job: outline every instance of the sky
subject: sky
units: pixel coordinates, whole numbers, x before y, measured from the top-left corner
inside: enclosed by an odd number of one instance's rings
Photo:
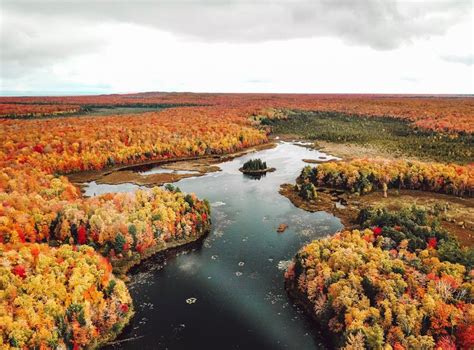
[[[325,93],[393,93],[474,94],[474,35],[473,0],[400,1],[378,0],[234,0],[192,1],[174,0],[163,1],[139,0],[0,0],[0,95],[46,95],[114,93],[149,91]]]

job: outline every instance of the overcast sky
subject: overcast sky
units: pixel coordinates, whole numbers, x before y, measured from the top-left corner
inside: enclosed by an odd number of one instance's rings
[[[34,94],[64,94],[157,91],[233,92],[444,93],[474,93],[473,0],[447,1],[329,0],[322,1],[276,0],[153,1],[111,0],[1,0],[0,90],[1,95]]]

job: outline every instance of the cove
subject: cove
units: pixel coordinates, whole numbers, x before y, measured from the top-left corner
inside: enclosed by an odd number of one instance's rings
[[[303,245],[314,239],[330,235],[342,228],[340,220],[326,212],[309,213],[293,206],[289,200],[278,193],[281,183],[293,183],[305,164],[302,159],[325,157],[329,160],[335,157],[293,143],[281,142],[274,148],[252,153],[217,165],[223,170],[200,177],[187,178],[175,183],[183,192],[194,192],[201,198],[208,199],[212,207],[212,230],[204,240],[166,260],[160,257],[150,259],[130,274],[129,288],[133,298],[136,312],[135,317],[110,349],[188,349],[193,348],[250,349],[325,349],[324,344],[314,328],[288,298],[284,289],[284,271],[287,263]],[[259,179],[247,177],[238,170],[244,162],[253,158],[260,158],[277,170]],[[132,191],[139,187],[131,184],[113,185],[101,185],[90,183],[85,186],[86,195],[117,191]],[[288,229],[283,233],[275,232],[281,223],[288,224]]]

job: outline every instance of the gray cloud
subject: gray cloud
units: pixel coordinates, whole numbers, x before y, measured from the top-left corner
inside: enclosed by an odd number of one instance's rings
[[[458,63],[470,66],[474,64],[474,55],[470,54],[471,55],[447,55],[441,56],[442,59],[448,62],[454,63]]]
[[[18,77],[42,70],[54,63],[84,54],[94,52],[101,47],[106,44],[105,38],[101,38],[100,33],[94,32],[95,26],[91,27],[91,23],[69,18],[47,17],[43,15],[27,14],[23,15],[16,12],[8,12],[2,18],[0,26],[0,74],[2,78]]]
[[[345,0],[281,0],[273,1],[267,0],[251,1],[247,0],[213,1],[182,1],[104,0],[94,1],[72,0],[67,1],[59,0],[2,0],[2,7],[7,10],[26,15],[40,15],[46,18],[74,18],[82,20],[126,22],[149,26],[174,33],[207,41],[252,42],[321,36],[339,37],[349,43],[369,46],[376,49],[392,49],[415,38],[443,34],[447,29],[458,21],[460,16],[469,14],[472,10],[472,1],[415,1],[361,0],[357,1]]]
[[[228,0],[194,1],[172,0],[167,1],[135,0],[0,0],[2,10],[0,54],[1,64],[0,77],[12,77],[30,74],[32,71],[49,67],[54,63],[84,54],[100,52],[100,48],[107,44],[106,39],[101,36],[100,25],[108,23],[130,23],[154,28],[194,40],[209,42],[255,42],[316,37],[337,37],[349,44],[367,46],[377,50],[389,50],[422,37],[441,35],[464,16],[471,16],[472,4],[470,0],[450,1],[446,0],[409,2],[405,1],[371,0],[272,0]]]

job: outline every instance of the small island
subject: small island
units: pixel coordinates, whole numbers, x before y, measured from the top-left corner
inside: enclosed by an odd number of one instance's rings
[[[255,176],[260,176],[265,174],[268,172],[272,172],[276,170],[275,168],[269,168],[266,163],[260,159],[251,159],[244,163],[244,165],[238,170],[245,174]]]

